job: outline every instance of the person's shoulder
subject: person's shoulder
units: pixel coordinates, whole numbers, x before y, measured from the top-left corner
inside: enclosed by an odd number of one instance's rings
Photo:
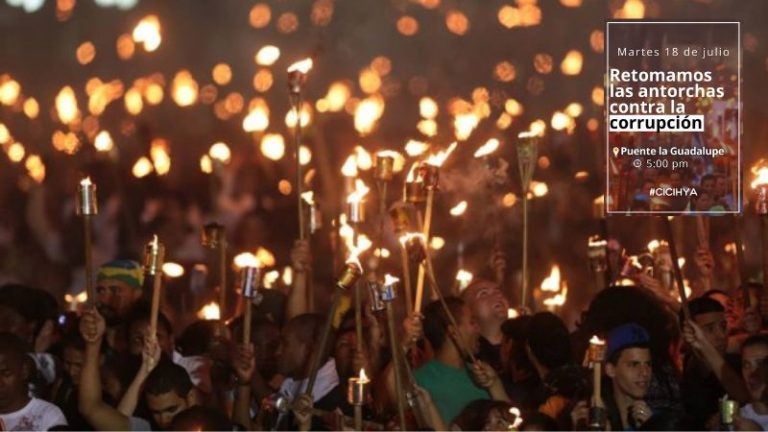
[[[26,408],[33,411],[40,411],[56,413],[56,412],[61,413],[60,408],[56,405],[52,403],[42,399],[36,398],[32,398]]]

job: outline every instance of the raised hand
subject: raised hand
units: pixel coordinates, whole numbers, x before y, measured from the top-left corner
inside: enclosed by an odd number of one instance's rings
[[[254,347],[252,343],[251,343],[245,345],[241,344],[236,345],[232,361],[232,366],[240,383],[249,384],[255,371],[255,362]]]
[[[423,315],[414,311],[409,317],[405,318],[402,325],[404,333],[403,334],[402,343],[405,348],[410,348],[419,340],[424,336],[423,323],[422,324]]]
[[[489,388],[493,386],[499,379],[497,374],[491,366],[484,362],[478,360],[470,365],[470,369],[475,379],[476,383],[480,386],[484,388]]]
[[[311,429],[311,424],[313,401],[309,395],[305,394],[301,394],[294,401],[292,405],[292,410],[294,414],[299,430],[306,431]]]
[[[291,255],[292,269],[297,272],[305,272],[311,269],[311,252],[309,242],[305,240],[295,240]]]
[[[148,375],[158,365],[162,352],[162,351],[154,335],[150,335],[144,338],[144,345],[142,351],[142,371]]]
[[[91,308],[84,313],[80,321],[80,332],[84,340],[89,344],[96,344],[100,343],[106,330],[106,326],[104,318],[101,316],[95,308]]]

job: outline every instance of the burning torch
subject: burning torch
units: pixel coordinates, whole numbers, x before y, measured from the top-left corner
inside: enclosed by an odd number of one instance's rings
[[[289,99],[296,116],[296,123],[294,129],[294,140],[296,168],[296,178],[298,213],[299,233],[300,240],[305,240],[306,237],[305,232],[302,197],[303,178],[300,159],[301,133],[301,116],[302,94],[302,88],[306,81],[308,72],[312,68],[313,62],[311,58],[308,58],[291,65],[288,69],[288,79]]]
[[[601,396],[601,383],[602,371],[601,373],[602,364],[605,360],[606,345],[604,341],[594,335],[590,340],[588,351],[588,362],[593,371],[593,394],[590,403],[588,425],[588,430],[598,431],[605,430],[606,422],[606,411],[604,403]]]
[[[218,250],[219,254],[219,305],[222,317],[225,316],[227,295],[227,243],[224,225],[213,222],[204,226],[202,231],[201,244],[206,248],[212,250]]]
[[[537,160],[538,150],[538,134],[534,132],[522,132],[517,136],[520,140],[517,146],[518,164],[520,175],[523,194],[523,218],[522,259],[521,306],[524,310],[527,306],[528,296],[528,236],[529,232],[528,213],[528,192]]]
[[[83,217],[84,238],[85,272],[87,300],[88,304],[95,304],[96,295],[94,285],[92,255],[92,217],[98,214],[98,209],[96,195],[96,185],[91,181],[89,176],[79,182],[78,192],[76,196],[76,209],[77,215]]]
[[[162,269],[165,253],[165,246],[159,242],[157,235],[153,235],[153,240],[146,245],[144,256],[144,268],[145,274],[152,277],[153,283],[153,287],[151,307],[150,328],[150,335],[156,337],[157,324],[160,307],[162,288]]]

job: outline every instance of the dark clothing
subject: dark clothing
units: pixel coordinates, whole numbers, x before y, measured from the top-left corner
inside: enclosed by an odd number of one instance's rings
[[[58,406],[67,419],[68,424],[71,430],[88,431],[93,430],[80,412],[78,406],[78,392],[69,379],[65,377],[52,395],[50,402]]]
[[[699,359],[694,356],[686,357],[681,386],[682,397],[686,418],[686,423],[695,429],[703,430],[706,422],[714,415],[719,414],[719,400],[726,392],[715,374]],[[736,373],[740,373],[740,355],[727,354],[724,358],[726,362]]]
[[[488,364],[500,375],[504,373],[504,367],[501,358],[501,344],[495,345],[490,342],[484,337],[480,335],[477,357],[480,360]]]

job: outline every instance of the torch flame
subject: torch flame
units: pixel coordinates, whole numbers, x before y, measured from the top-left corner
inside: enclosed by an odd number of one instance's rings
[[[356,155],[356,161],[358,169],[365,171],[371,169],[373,165],[373,161],[370,153],[366,149],[359,145],[354,148]]]
[[[355,177],[358,175],[357,160],[356,156],[353,154],[346,159],[341,169],[342,175],[346,177]]]
[[[419,156],[425,152],[429,149],[429,144],[411,139],[406,143],[405,148],[406,153],[411,157],[415,157]]]
[[[521,415],[521,411],[516,407],[513,407],[509,409],[509,413],[515,416],[515,420],[514,421],[509,427],[510,430],[517,430],[523,422],[524,421]]]
[[[383,113],[385,104],[383,99],[378,94],[370,97],[366,98],[359,102],[355,110],[354,117],[354,128],[362,135],[366,135],[372,131],[376,123]]]
[[[385,274],[384,281],[384,285],[386,286],[390,286],[398,282],[399,282],[400,279],[396,277],[389,274]]]
[[[593,335],[589,342],[592,345],[605,345],[605,340],[599,338],[595,335]]]
[[[489,155],[490,154],[497,150],[500,144],[499,140],[495,138],[490,138],[486,143],[476,150],[473,157],[477,158]]]
[[[564,305],[566,301],[567,297],[568,289],[564,284],[562,291],[552,297],[544,299],[543,304],[546,306],[554,306],[559,307]]]
[[[208,320],[220,320],[220,309],[218,303],[214,302],[211,302],[205,305],[204,305],[202,309],[197,313],[197,317],[201,319]]]
[[[361,179],[355,179],[355,191],[350,194],[347,199],[347,203],[358,203],[362,201],[365,196],[370,190]]]
[[[167,262],[162,265],[162,270],[165,275],[171,278],[177,278],[183,276],[185,272],[184,267],[177,263],[171,262]]]
[[[312,191],[308,191],[301,194],[302,199],[310,206],[314,205],[314,192]]]
[[[400,237],[399,238],[400,243],[401,243],[404,248],[405,244],[411,241],[411,239],[416,238],[423,244],[425,243],[425,237],[423,233],[417,232],[409,232],[411,233],[406,233]]]
[[[768,184],[768,167],[763,167],[753,171],[756,176],[755,180],[751,184],[751,186],[754,190],[760,186]]]
[[[438,167],[442,166],[445,161],[456,148],[458,144],[457,142],[453,142],[446,150],[441,151],[436,154],[431,155],[427,158],[426,162],[431,165]]]
[[[361,368],[359,373],[358,382],[361,383],[367,383],[370,381],[366,374],[364,369],[362,368]]]
[[[300,61],[294,63],[288,67],[287,72],[291,73],[297,71],[303,74],[308,73],[311,69],[313,65],[313,61],[311,58],[307,58]]]
[[[467,201],[465,200],[457,204],[457,205],[450,209],[449,213],[453,216],[458,216],[456,217],[463,215],[467,209]]]
[[[513,319],[518,317],[519,316],[519,312],[516,309],[512,308],[508,308],[507,314],[507,318],[509,319]]]
[[[406,182],[411,183],[415,181],[418,182],[423,182],[422,178],[416,176],[416,172],[419,165],[419,164],[420,163],[416,162],[412,164],[412,165],[407,176]]]
[[[89,176],[81,180],[80,185],[84,187],[87,187],[92,185],[92,183],[90,178]]]
[[[254,267],[261,267],[261,263],[258,257],[252,253],[248,252],[243,252],[234,257],[234,264],[237,268]]]
[[[70,86],[65,86],[60,91],[55,98],[55,106],[59,120],[64,124],[69,124],[77,120],[80,114],[74,91]]]
[[[552,265],[550,275],[545,278],[542,282],[540,286],[542,291],[558,292],[560,290],[561,282],[561,277],[560,270],[558,265]]]
[[[652,240],[648,243],[647,248],[651,253],[654,253],[657,248],[661,245],[661,242],[659,240],[653,239],[655,240]]]

